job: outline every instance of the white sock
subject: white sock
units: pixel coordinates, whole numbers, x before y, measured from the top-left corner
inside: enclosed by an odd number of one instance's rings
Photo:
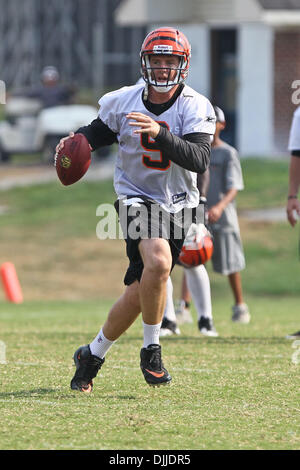
[[[204,265],[200,265],[193,268],[185,269],[186,276],[188,289],[190,290],[191,294],[197,313],[198,321],[201,316],[212,319],[212,308],[211,295],[210,282],[208,274]]]
[[[164,313],[164,317],[170,321],[177,323],[173,299],[173,286],[171,278],[169,276],[167,283],[167,298],[166,305]]]
[[[161,324],[161,321],[159,324],[151,325],[146,324],[142,321],[144,333],[144,343],[143,347],[146,348],[150,345],[153,344],[159,344],[159,336]]]
[[[90,344],[90,349],[92,354],[99,357],[103,359],[110,348],[114,343],[116,341],[111,341],[106,338],[103,333],[102,328],[98,334],[95,338]]]

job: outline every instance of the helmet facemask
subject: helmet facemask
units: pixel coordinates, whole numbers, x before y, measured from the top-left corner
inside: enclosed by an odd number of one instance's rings
[[[179,63],[177,67],[154,67],[150,65],[150,55],[158,55],[162,56],[167,54],[141,54],[141,72],[144,79],[147,84],[152,86],[158,92],[162,93],[170,91],[173,87],[181,83],[185,80],[187,74],[186,72],[187,62],[184,56],[180,56],[176,54],[168,54],[168,56],[173,55],[179,58]],[[166,81],[157,81],[155,74],[155,70],[160,70],[163,68],[164,70],[168,70],[168,76]],[[175,77],[171,80],[171,76],[176,72]]]
[[[141,58],[141,72],[143,77],[145,81],[148,85],[152,85],[155,90],[161,93],[165,93],[169,91],[176,85],[183,82],[186,76],[186,70],[187,62],[184,57],[176,54],[168,54],[168,56],[173,55],[179,58],[179,63],[177,67],[154,67],[150,65],[150,56],[155,54],[143,54]],[[168,70],[168,76],[166,81],[162,82],[157,80],[155,75],[155,71],[163,68],[164,70]],[[176,72],[175,76],[171,81],[171,76]],[[161,56],[166,54],[158,54]]]

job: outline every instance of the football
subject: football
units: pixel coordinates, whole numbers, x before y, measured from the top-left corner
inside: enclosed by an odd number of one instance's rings
[[[179,256],[178,263],[184,267],[189,268],[204,264],[212,257],[213,251],[213,244],[212,237],[210,233],[203,224],[197,224],[193,223],[189,229],[185,240]]]
[[[75,183],[83,177],[89,168],[91,161],[91,151],[88,140],[86,138],[83,134],[75,134],[74,138],[70,138],[64,142],[64,148],[57,153],[55,157],[55,165],[58,177],[63,185],[67,186]]]

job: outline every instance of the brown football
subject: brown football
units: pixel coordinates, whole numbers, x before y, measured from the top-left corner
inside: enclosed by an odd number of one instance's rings
[[[91,152],[88,140],[86,138],[83,134],[75,134],[74,138],[70,138],[64,142],[64,147],[57,153],[55,160],[55,165],[58,176],[63,185],[72,185],[83,177],[89,168],[91,161]]]

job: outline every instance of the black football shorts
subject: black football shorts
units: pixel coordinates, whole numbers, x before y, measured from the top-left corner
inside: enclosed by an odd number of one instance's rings
[[[195,213],[194,209],[183,209],[175,214],[169,213],[163,209],[154,201],[141,196],[126,196],[128,197],[116,201],[114,205],[118,214],[121,227],[126,244],[126,253],[129,260],[129,266],[125,275],[124,280],[124,285],[130,285],[136,280],[140,281],[144,266],[138,247],[141,239],[162,238],[168,240],[170,246],[172,258],[172,270],[178,259],[188,228],[195,219]]]

